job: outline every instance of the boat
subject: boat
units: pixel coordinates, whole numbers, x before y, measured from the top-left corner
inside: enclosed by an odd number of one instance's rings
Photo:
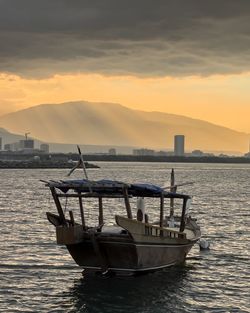
[[[171,186],[168,191],[163,187],[146,183],[129,183],[111,180],[101,180],[95,181],[87,179],[73,180],[46,181],[45,185],[49,188],[57,210],[57,214],[47,212],[47,218],[55,227],[57,244],[66,246],[70,254],[76,263],[83,268],[85,273],[92,272],[106,274],[131,275],[159,270],[171,266],[183,263],[192,247],[200,238],[201,234],[200,229],[195,219],[191,217],[189,210],[192,196],[176,192],[177,185],[173,185],[174,175],[172,170]],[[152,212],[159,217],[155,220],[149,217]],[[110,212],[108,218],[103,215],[107,208]],[[178,203],[180,212],[176,213],[176,203]],[[70,201],[74,201],[74,211],[71,206]],[[110,224],[110,216],[113,216],[113,220]],[[67,217],[65,212],[66,208],[68,210]],[[75,212],[76,202],[78,207]],[[148,209],[144,208],[147,203]]]

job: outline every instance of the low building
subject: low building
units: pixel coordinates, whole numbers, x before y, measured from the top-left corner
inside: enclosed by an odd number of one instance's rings
[[[191,156],[198,156],[196,157],[204,156],[204,155],[203,151],[196,149],[198,150],[194,150],[191,152]]]
[[[116,155],[117,153],[116,154],[116,149],[112,148],[111,148],[108,150],[108,154],[111,155]]]
[[[45,153],[49,153],[49,145],[44,143],[40,145],[40,150]]]
[[[165,151],[156,151],[155,154],[157,156],[168,156],[169,154],[169,152]]]
[[[30,149],[34,149],[34,140],[32,139],[26,139],[24,140],[20,140],[19,143],[19,149],[22,150]]]
[[[133,151],[133,155],[140,156],[151,156],[155,155],[155,151],[150,149],[146,149],[145,148],[141,149],[134,149]]]
[[[7,151],[11,151],[11,144],[5,144],[4,146],[4,150]]]

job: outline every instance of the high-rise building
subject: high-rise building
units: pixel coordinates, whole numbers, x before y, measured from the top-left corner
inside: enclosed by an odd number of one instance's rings
[[[175,135],[174,140],[174,155],[177,156],[184,156],[184,143],[185,139],[184,135]]]

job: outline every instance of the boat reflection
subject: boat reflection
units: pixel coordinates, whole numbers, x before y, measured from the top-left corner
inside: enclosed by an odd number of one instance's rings
[[[188,274],[190,267],[184,266],[174,267],[150,274],[134,277],[114,277],[110,278],[90,277],[85,277],[75,282],[74,287],[70,290],[70,294],[72,303],[72,312],[89,312],[93,313],[98,312],[106,313],[119,312],[176,312],[176,304],[181,302],[180,299],[182,298],[188,278]]]

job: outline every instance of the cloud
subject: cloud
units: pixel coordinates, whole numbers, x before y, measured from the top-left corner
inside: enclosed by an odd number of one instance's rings
[[[128,1],[118,0],[78,0],[67,1],[63,0],[0,0],[0,71],[16,73],[28,76],[48,76],[55,73],[90,72],[101,73],[113,75],[164,76],[178,76],[224,74],[240,73],[250,70],[250,0],[212,0],[208,1],[192,0],[133,0]]]

